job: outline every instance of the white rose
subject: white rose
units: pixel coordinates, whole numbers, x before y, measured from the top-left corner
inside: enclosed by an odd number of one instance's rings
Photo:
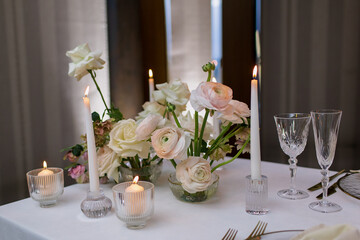
[[[219,119],[220,119],[224,121],[230,121],[230,122],[239,124],[243,123],[247,124],[247,117],[250,117],[251,113],[249,107],[248,109],[248,105],[242,102],[235,100],[231,100],[228,105],[226,109],[219,114]]]
[[[192,116],[190,112],[187,112],[185,116],[184,115],[180,115],[178,118],[179,121],[183,129],[190,132],[190,133],[193,138],[195,131],[195,120]],[[203,138],[205,141],[210,140],[210,135],[213,131],[213,129],[212,125],[208,122],[207,122],[204,129]],[[200,115],[198,119],[199,124],[198,133],[200,135],[203,119]]]
[[[206,190],[212,183],[211,168],[209,162],[204,159],[200,157],[194,157],[192,156],[178,164],[176,168],[176,178],[181,182],[182,186],[186,191],[190,193],[194,193]]]
[[[187,84],[180,81],[180,80],[176,80],[169,84],[168,83],[158,84],[156,86],[158,90],[157,90],[153,92],[154,100],[162,104],[166,104],[164,103],[167,102],[174,104],[176,107],[178,112],[180,112],[186,109],[186,105],[189,100],[190,94],[190,92]]]
[[[160,158],[169,159],[177,159],[181,160],[187,158],[187,150],[191,142],[190,136],[183,131],[175,127],[165,127],[154,131],[151,137],[152,145],[157,154]]]
[[[114,124],[113,128],[110,133],[110,141],[108,145],[111,149],[117,153],[121,158],[133,157],[137,154],[143,158],[147,158],[150,148],[149,142],[144,141],[140,141],[136,139],[136,133],[135,133],[137,125],[133,119],[128,119],[126,120],[122,120]]]
[[[136,136],[137,140],[145,140],[149,139],[151,134],[157,127],[162,118],[163,117],[157,114],[150,114],[140,123],[136,129]]]
[[[143,107],[144,110],[138,114],[139,115],[134,118],[139,122],[146,118],[149,114],[158,114],[162,116],[164,114],[165,110],[165,106],[158,104],[160,103],[154,102],[145,102],[142,107]]]
[[[106,173],[108,177],[112,177],[115,181],[118,181],[119,175],[119,173],[117,169],[120,165],[119,159],[116,153],[110,148],[106,146],[104,146],[97,151],[97,158],[99,166],[99,176],[101,177],[105,176]]]
[[[91,51],[87,43],[78,46],[74,49],[66,52],[66,56],[68,56],[73,62],[69,64],[69,70],[68,75],[77,78],[78,81],[84,76],[89,73],[87,70],[91,70],[102,69],[104,64],[105,64],[105,61],[100,58],[100,57],[102,53],[100,52],[91,52]]]
[[[220,83],[214,82],[201,82],[196,89],[191,92],[190,102],[195,111],[201,112],[204,108],[221,111],[225,109],[232,98],[233,97],[231,88],[227,86]]]

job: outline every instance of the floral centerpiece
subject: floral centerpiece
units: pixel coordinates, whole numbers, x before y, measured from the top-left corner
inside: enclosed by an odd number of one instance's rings
[[[209,81],[217,64],[215,60],[202,66],[203,71],[208,74],[206,81],[200,83],[196,89],[190,92],[186,83],[177,80],[170,83],[156,84],[157,90],[153,91],[154,102],[144,102],[143,109],[135,119],[123,119],[121,113],[113,106],[109,109],[105,106],[110,119],[104,120],[97,113],[93,113],[94,127],[99,165],[100,176],[114,178],[116,182],[118,178],[118,168],[139,168],[144,167],[159,159],[165,159],[171,162],[176,172],[169,178],[170,182],[182,188],[180,199],[188,201],[201,201],[207,199],[207,189],[219,180],[214,173],[216,169],[235,160],[242,152],[249,151],[250,132],[249,127],[250,110],[246,104],[233,99],[232,89],[224,84]],[[94,82],[97,86],[94,69],[100,69],[99,64],[93,64],[79,63],[83,61],[89,61],[88,56],[99,57],[99,54],[91,53],[87,46],[82,45],[67,53],[73,61],[70,65],[69,75],[77,77],[79,81],[85,72],[90,73]],[[85,155],[86,160],[86,142],[72,146],[64,157],[72,162],[69,169],[69,174],[74,178],[82,180],[81,173],[86,175],[86,169],[84,164],[79,163],[78,158]],[[208,122],[209,116],[213,116],[215,112],[218,119],[222,121],[221,133],[214,138],[212,127]],[[225,161],[220,162],[235,146],[238,150],[235,156]],[[86,49],[79,54],[83,60],[71,56],[83,48]],[[186,111],[186,106],[189,101],[195,112]],[[234,145],[229,142],[230,138],[235,138]],[[78,66],[83,70],[73,71]],[[104,62],[97,59],[97,63],[103,64]],[[199,113],[204,112],[203,117]],[[81,72],[77,75],[72,73]]]

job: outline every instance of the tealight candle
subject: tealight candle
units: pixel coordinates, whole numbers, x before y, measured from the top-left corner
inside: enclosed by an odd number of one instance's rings
[[[154,83],[153,73],[151,69],[149,69],[149,94],[150,102],[153,102],[154,98],[153,100]]]
[[[143,213],[145,209],[145,203],[144,188],[141,186],[137,184],[139,179],[137,175],[134,179],[132,184],[125,189],[125,202],[127,213],[132,216],[137,216],[143,214]]]
[[[54,174],[54,172],[48,169],[47,170],[47,165],[46,161],[43,161],[43,170],[37,174],[39,175],[37,176],[45,176]]]

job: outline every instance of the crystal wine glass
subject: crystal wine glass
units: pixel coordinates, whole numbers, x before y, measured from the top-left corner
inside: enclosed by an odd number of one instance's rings
[[[298,161],[296,157],[302,153],[306,146],[309,129],[309,124],[311,120],[310,114],[304,113],[286,113],[284,114],[279,114],[274,116],[275,121],[280,145],[284,153],[288,155],[290,158],[289,160],[291,181],[289,189],[279,190],[278,195],[280,197],[293,200],[302,199],[309,197],[308,193],[304,191],[296,189],[295,180],[296,173],[297,167],[296,165]]]
[[[323,176],[322,180],[323,194],[323,199],[319,201],[311,203],[309,206],[313,210],[325,213],[341,211],[342,207],[337,204],[327,201],[327,191],[329,183],[328,170],[332,163],[335,155],[335,151],[337,142],[337,138],[342,114],[342,111],[338,110],[319,110],[317,111],[311,111],[311,114],[313,127],[315,143],[317,159],[319,164],[321,168],[321,173]]]

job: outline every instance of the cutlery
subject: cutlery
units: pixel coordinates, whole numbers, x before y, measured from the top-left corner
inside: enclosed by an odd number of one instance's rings
[[[246,240],[260,240],[262,236],[267,235],[279,233],[286,232],[301,232],[305,230],[279,230],[281,231],[276,231],[264,233],[261,235],[253,237],[249,239]]]
[[[306,190],[310,191],[314,191],[322,188],[322,184],[321,183],[322,182],[318,183],[311,187]],[[331,181],[338,176],[345,172],[345,169],[342,170],[335,174],[329,177],[329,182]]]
[[[246,240],[253,239],[255,237],[257,237],[263,234],[264,234],[266,228],[268,223],[260,221],[259,221],[253,230],[250,234],[246,239]]]
[[[223,240],[234,240],[238,232],[239,231],[231,228],[229,228],[229,229],[226,233],[222,239]]]

